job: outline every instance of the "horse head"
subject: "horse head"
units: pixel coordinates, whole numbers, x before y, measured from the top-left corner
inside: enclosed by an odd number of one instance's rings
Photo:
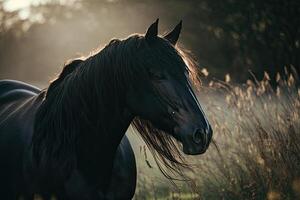
[[[145,75],[138,78],[136,83],[132,86],[127,95],[127,103],[130,110],[133,114],[139,118],[133,123],[140,132],[148,133],[152,131],[152,135],[144,136],[144,139],[157,150],[163,148],[158,146],[168,144],[161,140],[159,144],[154,144],[156,139],[160,140],[157,135],[162,131],[164,136],[168,135],[174,138],[181,143],[185,154],[191,155],[202,154],[207,150],[212,137],[212,129],[194,92],[192,85],[194,81],[190,78],[197,74],[197,67],[190,63],[187,56],[184,55],[176,45],[182,26],[182,21],[170,32],[162,37],[158,36],[158,19],[148,29],[140,45],[137,58],[137,62],[139,66],[139,70],[143,71]]]

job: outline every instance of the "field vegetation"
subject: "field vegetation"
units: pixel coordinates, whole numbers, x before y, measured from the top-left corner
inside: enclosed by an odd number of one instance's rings
[[[231,83],[229,74],[225,76],[225,81],[215,80],[203,85],[199,93],[199,99],[214,129],[213,144],[212,142],[209,149],[204,155],[185,157],[193,166],[193,171],[186,172],[191,176],[191,181],[178,181],[176,188],[160,174],[146,147],[141,144],[139,140],[133,137],[138,163],[138,184],[135,199],[226,199],[230,200],[239,199],[266,199],[270,200],[291,199],[300,199],[300,96],[299,81],[296,73],[286,71],[283,75],[278,74],[273,78],[276,86],[269,84],[272,80],[266,72],[262,80],[257,80],[254,76],[244,84],[236,85]]]

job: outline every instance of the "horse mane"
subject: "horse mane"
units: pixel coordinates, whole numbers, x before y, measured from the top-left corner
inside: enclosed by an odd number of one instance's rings
[[[138,80],[149,80],[149,76],[142,66],[152,58],[157,57],[145,40],[144,36],[138,35],[133,35],[123,40],[113,40],[106,46],[98,52],[84,59],[76,59],[67,64],[57,78],[49,85],[45,98],[36,115],[32,145],[34,158],[45,167],[50,163],[56,166],[49,166],[60,169],[65,172],[70,170],[75,165],[76,146],[78,139],[78,132],[90,130],[91,133],[98,132],[105,134],[105,126],[107,119],[112,121],[110,112],[116,113],[120,112],[118,106],[111,110],[107,110],[106,105],[112,102],[116,105],[122,105],[124,102],[125,91],[130,87],[134,86]],[[189,168],[175,140],[168,134],[155,128],[150,121],[136,117],[132,123],[133,127],[137,130],[150,150],[160,170],[167,178],[171,179],[177,174],[184,176],[183,169]],[[189,80],[196,85],[200,84],[200,71],[196,63],[188,53],[182,48],[170,44],[162,38],[158,37],[157,45],[160,45],[166,52],[171,52],[171,57],[167,57],[163,58],[166,64],[173,59],[183,59],[186,65],[181,70],[189,72]],[[106,118],[99,119],[94,117],[95,110],[101,110]],[[72,113],[72,106],[82,106],[83,113]],[[78,105],[74,105],[73,98],[79,99]],[[89,126],[83,127],[79,127],[84,122]],[[158,94],[163,94],[163,91],[158,91]],[[70,91],[77,91],[75,94]]]
[[[70,74],[79,66],[79,64],[83,62],[83,60],[81,59],[74,59],[66,62],[61,73],[58,76],[58,77],[53,80],[47,90],[49,93],[58,85]]]
[[[41,94],[44,98],[35,116],[34,129],[32,140],[32,149],[34,161],[42,170],[55,171],[63,177],[68,176],[68,172],[76,165],[76,153],[80,132],[89,132],[99,138],[99,132],[108,135],[106,127],[120,119],[112,117],[120,116],[120,107],[124,102],[125,95],[124,93],[129,85],[135,82],[133,74],[138,73],[129,69],[132,64],[124,58],[132,57],[132,50],[137,44],[139,36],[134,36],[122,42],[115,40],[106,46],[98,52],[84,58],[75,60],[65,65],[62,71],[54,81],[52,81],[46,91]],[[74,110],[80,106],[81,112],[77,114]],[[101,111],[102,117],[95,115],[96,111]],[[107,105],[117,105],[113,108],[108,108]]]

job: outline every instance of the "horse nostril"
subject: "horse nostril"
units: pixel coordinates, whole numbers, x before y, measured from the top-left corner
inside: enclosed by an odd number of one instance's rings
[[[199,144],[201,143],[205,144],[206,142],[206,140],[205,133],[199,129],[198,129],[194,132],[193,137],[193,139],[195,143]]]

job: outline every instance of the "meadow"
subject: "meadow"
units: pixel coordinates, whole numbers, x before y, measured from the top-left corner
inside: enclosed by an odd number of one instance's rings
[[[300,100],[299,79],[295,73],[286,72],[285,74],[277,74],[273,81],[266,72],[261,80],[257,80],[254,76],[244,84],[234,85],[230,80],[230,76],[226,74],[225,81],[214,80],[202,85],[199,91],[199,99],[212,126],[214,131],[213,141],[205,154],[197,156],[186,156],[186,161],[192,165],[193,171],[186,172],[190,177],[191,181],[177,181],[175,186],[160,173],[148,149],[130,128],[127,134],[134,145],[138,166],[138,181],[135,199],[219,199],[230,200],[241,199],[245,200],[256,199],[278,200],[285,199],[289,200],[300,199]]]

